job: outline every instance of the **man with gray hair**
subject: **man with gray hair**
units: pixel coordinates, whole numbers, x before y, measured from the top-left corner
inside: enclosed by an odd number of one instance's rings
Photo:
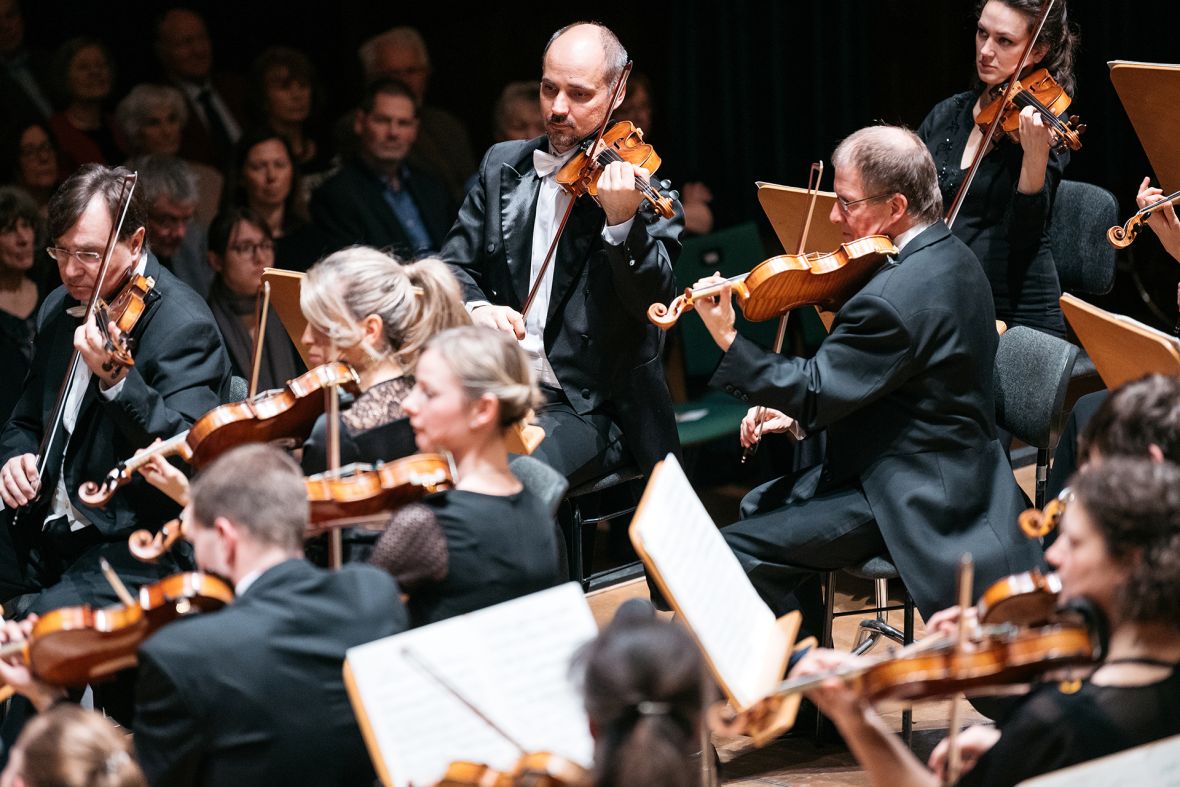
[[[817,572],[833,571],[888,553],[924,616],[957,602],[954,567],[965,552],[975,561],[974,598],[996,579],[1040,564],[1040,546],[1020,534],[1015,520],[1025,504],[996,435],[993,375],[997,345],[994,310],[986,276],[974,254],[945,227],[934,164],[922,141],[906,128],[879,126],[859,130],[842,142],[833,154],[836,200],[829,219],[842,228],[845,241],[877,234],[888,236],[899,251],[838,311],[830,333],[811,360],[771,354],[735,332],[731,293],[696,303],[698,313],[725,354],[710,384],[765,410],[752,409],[742,425],[742,442],[751,443],[757,422],[764,434],[799,426],[810,434],[827,433],[823,462],[756,488],[742,502],[742,520],[723,532],[754,586],[778,615],[799,607],[813,634],[822,620]]]
[[[194,219],[200,197],[196,175],[188,164],[175,156],[159,154],[141,156],[128,162],[128,167],[139,173],[139,182],[148,212],[147,237],[150,249],[161,263],[203,297],[207,297],[214,273],[207,260],[207,240],[205,231]]]
[[[414,96],[419,124],[417,138],[410,156],[410,163],[430,170],[443,181],[453,202],[458,203],[464,196],[466,179],[476,170],[476,162],[467,130],[454,115],[442,109],[424,104],[431,68],[428,50],[420,33],[413,27],[399,26],[366,40],[357,51],[367,83],[382,78],[394,78],[405,84]]]

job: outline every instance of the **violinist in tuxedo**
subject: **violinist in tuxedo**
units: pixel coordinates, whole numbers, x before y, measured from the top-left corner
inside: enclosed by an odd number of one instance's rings
[[[579,142],[593,135],[613,108],[611,98],[628,56],[611,30],[595,23],[578,23],[559,30],[551,38],[544,53],[540,97],[546,136],[496,144],[485,154],[477,177],[443,246],[441,257],[454,267],[473,321],[514,335],[528,351],[546,400],[537,415],[548,436],[533,454],[565,474],[575,484],[592,479],[632,459],[645,471],[679,446],[671,402],[661,364],[662,333],[645,319],[649,304],[670,299],[674,289],[673,265],[679,254],[684,215],[677,202],[674,219],[663,219],[646,207],[636,181],[648,179],[648,172],[623,161],[607,164],[598,181],[598,200],[579,197],[528,313],[521,312],[571,197],[553,178],[558,169],[580,151]]]
[[[90,298],[123,195],[125,169],[86,164],[61,186],[48,203],[50,254],[57,262],[63,285],[49,295],[37,315],[37,349],[20,400],[0,436],[0,498],[4,508],[0,530],[0,601],[21,595],[21,603],[7,612],[41,612],[78,603],[107,604],[117,600],[98,563],[105,556],[131,588],[177,570],[170,559],[153,566],[133,559],[127,547],[127,535],[140,526],[155,529],[178,513],[177,505],[139,479],[119,491],[103,509],[87,505],[77,496],[83,481],[98,480],[139,448],[187,429],[199,417],[220,404],[229,387],[230,365],[215,322],[204,301],[150,256],[145,243],[146,210],[136,191],[116,242],[101,295],[110,301],[135,272],[155,280],[155,285],[145,298],[145,311],[131,330],[133,367],[115,364],[93,319],[82,325],[79,314]],[[81,359],[67,389],[57,437],[49,443],[43,476],[38,476],[38,455],[44,433],[51,431],[56,399],[75,348]]]
[[[697,300],[697,310],[724,355],[710,383],[765,411],[752,410],[742,427],[742,440],[749,443],[757,419],[765,432],[785,431],[796,422],[811,434],[827,431],[823,462],[754,489],[742,503],[743,520],[722,531],[757,591],[779,615],[799,607],[813,632],[822,620],[816,573],[836,570],[887,552],[924,616],[955,602],[955,566],[964,552],[975,558],[975,597],[998,578],[1028,569],[1041,562],[1040,546],[1020,533],[1016,518],[1025,505],[996,434],[993,381],[997,336],[986,276],[974,254],[944,225],[934,163],[919,137],[904,128],[881,126],[859,130],[842,142],[833,154],[836,200],[829,218],[843,230],[845,241],[876,234],[888,236],[900,252],[846,301],[813,359],[771,354],[736,333],[729,286],[720,298]]]

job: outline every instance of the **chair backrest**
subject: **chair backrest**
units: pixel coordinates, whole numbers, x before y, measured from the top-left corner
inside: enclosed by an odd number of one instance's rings
[[[1014,326],[1000,336],[994,371],[994,382],[997,423],[1023,442],[1039,449],[1051,450],[1060,436],[1065,416],[1064,404],[1072,370],[1079,352],[1077,347],[1059,338],[1022,326]]]
[[[748,272],[767,257],[756,224],[749,222],[702,236],[686,238],[675,271],[678,295],[701,278],[718,272],[725,278]],[[698,316],[685,314],[677,325],[683,345],[685,374],[692,378],[712,374],[720,359],[721,351],[715,344]],[[778,322],[773,320],[760,323],[747,322],[739,312],[737,316],[737,329],[743,335],[769,347],[773,341]]]
[[[1050,219],[1050,244],[1062,290],[1073,293],[1104,294],[1111,290],[1114,280],[1117,250],[1104,240],[1107,229],[1119,223],[1117,200],[1111,192],[1093,184],[1064,180],[1059,183]]]
[[[569,487],[567,479],[558,471],[536,458],[522,455],[513,458],[510,463],[510,468],[528,491],[541,499],[549,509],[552,516],[556,517],[558,509]]]
[[[223,399],[222,404],[226,404],[244,401],[248,393],[248,383],[246,379],[236,375],[232,375],[230,381],[228,390]]]

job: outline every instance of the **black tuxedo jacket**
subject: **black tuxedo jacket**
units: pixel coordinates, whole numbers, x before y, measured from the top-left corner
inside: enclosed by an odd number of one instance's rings
[[[640,210],[625,241],[616,247],[601,238],[606,216],[593,199],[579,197],[557,249],[544,339],[547,356],[572,408],[582,414],[601,408],[619,425],[635,459],[645,471],[670,452],[679,452],[679,442],[661,359],[663,333],[646,319],[646,309],[654,302],[668,303],[675,289],[673,267],[679,252],[684,217],[677,201],[675,217],[671,220]],[[542,138],[501,143],[490,148],[480,166],[478,182],[471,188],[441,252],[459,279],[466,302],[479,301],[521,309],[529,291],[533,228],[540,181],[532,165],[533,152],[547,142]]]
[[[349,160],[335,174],[316,189],[311,198],[310,209],[312,220],[328,237],[330,248],[339,249],[358,244],[391,250],[404,260],[418,256],[410,247],[408,238],[393,210],[385,199],[383,186],[377,177],[356,160]],[[435,249],[439,249],[455,215],[453,205],[444,185],[427,171],[409,165],[410,175],[406,182]]]
[[[712,382],[746,402],[774,407],[795,418],[810,432],[827,429],[826,459],[815,480],[817,493],[836,487],[861,487],[905,584],[925,615],[955,602],[954,568],[961,554],[969,551],[974,557],[976,594],[1000,577],[1028,569],[1040,562],[1040,546],[1020,534],[1016,519],[1025,504],[996,435],[993,377],[997,339],[989,283],[974,254],[939,221],[910,241],[894,263],[887,264],[839,312],[829,334],[812,360],[773,355],[740,336],[723,358]]]
[[[320,569],[301,559],[292,559],[266,570],[238,599],[221,611],[182,620],[160,630],[140,647],[134,728],[136,750],[149,782],[156,787],[179,785],[372,785],[375,775],[344,687],[342,670],[346,649],[406,630],[408,623],[395,580],[373,566],[351,564],[336,572]]]
[[[156,438],[168,438],[188,428],[198,418],[221,403],[229,392],[230,364],[216,324],[204,300],[149,255],[144,274],[156,280],[145,311],[132,332],[134,363],[116,399],[109,401],[99,393],[97,380],[91,376],[65,456],[66,485],[73,503],[102,533],[107,541],[140,527],[154,528],[178,514],[177,505],[137,476],[127,487],[119,490],[105,508],[88,507],[76,496],[83,480],[101,480],[111,469]],[[49,295],[39,311],[37,349],[20,401],[0,436],[0,463],[23,453],[37,453],[73,351],[73,334],[81,321],[65,312],[76,303],[61,286]],[[59,438],[50,454],[40,500],[48,502],[58,481],[62,446]],[[29,525],[40,528],[41,521]]]

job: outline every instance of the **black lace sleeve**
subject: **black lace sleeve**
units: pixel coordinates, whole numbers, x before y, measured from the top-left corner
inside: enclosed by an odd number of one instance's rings
[[[445,535],[432,509],[424,505],[416,503],[401,508],[391,516],[388,526],[378,539],[371,553],[370,562],[393,575],[403,590],[410,591],[419,586],[440,581],[448,575],[448,553]]]

